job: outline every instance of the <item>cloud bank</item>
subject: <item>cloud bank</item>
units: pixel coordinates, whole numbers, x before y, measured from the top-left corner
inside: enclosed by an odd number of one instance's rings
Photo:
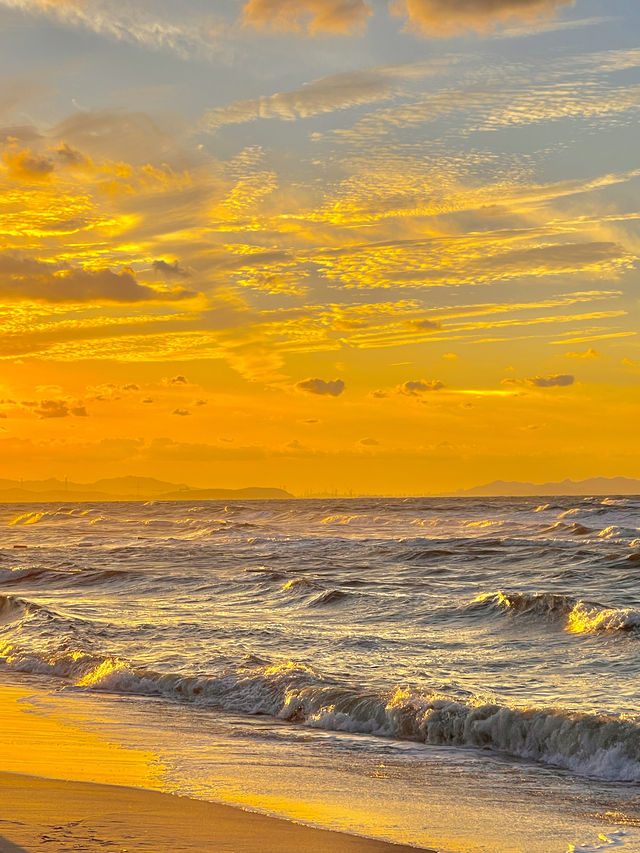
[[[5,298],[53,302],[75,302],[102,301],[124,303],[151,301],[172,301],[192,297],[196,294],[183,288],[177,288],[170,291],[160,291],[138,282],[131,271],[123,270],[117,273],[108,269],[90,270],[24,258],[3,252],[0,256],[0,296]]]

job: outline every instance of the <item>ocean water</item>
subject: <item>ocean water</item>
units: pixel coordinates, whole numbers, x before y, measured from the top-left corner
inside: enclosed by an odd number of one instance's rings
[[[120,742],[154,749],[165,790],[243,805],[324,826],[450,851],[640,850],[640,498],[617,497],[301,500],[229,504],[217,502],[2,505],[0,509],[0,676],[38,684],[40,713],[61,713]]]

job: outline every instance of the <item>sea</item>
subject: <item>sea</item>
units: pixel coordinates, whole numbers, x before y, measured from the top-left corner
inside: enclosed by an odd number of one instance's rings
[[[454,853],[640,851],[640,497],[587,497],[307,499],[229,503],[215,501],[28,504],[0,505],[0,679],[38,688],[34,713],[63,715],[117,743],[153,752],[162,790],[227,803],[318,826]]]

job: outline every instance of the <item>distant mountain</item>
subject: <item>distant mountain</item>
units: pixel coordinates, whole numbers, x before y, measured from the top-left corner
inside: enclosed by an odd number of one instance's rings
[[[152,478],[128,476],[127,477],[102,479],[92,483],[81,484],[52,478],[39,481],[16,481],[0,479],[0,503],[85,502],[152,500],[165,501],[283,499],[294,497],[284,489],[260,487],[251,487],[239,489],[195,489],[183,484],[177,484]]]
[[[490,483],[455,492],[455,496],[551,496],[574,495],[586,496],[591,495],[640,495],[640,480],[621,477],[608,478],[599,477],[578,481],[567,479],[560,482],[550,482],[539,484],[524,482],[496,480]]]
[[[126,476],[117,478],[100,479],[91,484],[92,489],[110,494],[127,494],[136,495],[142,493],[147,494],[159,494],[191,488],[184,484],[178,484],[147,477]],[[83,489],[88,488],[84,485]]]

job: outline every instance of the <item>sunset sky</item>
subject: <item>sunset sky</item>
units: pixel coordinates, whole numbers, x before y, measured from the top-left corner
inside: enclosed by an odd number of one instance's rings
[[[203,487],[283,486],[293,492],[425,493],[464,488],[495,479],[544,480],[639,474],[640,342],[638,335],[640,227],[640,2],[626,0],[135,0],[0,0],[0,290],[1,308],[0,477],[67,477],[80,481],[129,474],[153,476]]]

